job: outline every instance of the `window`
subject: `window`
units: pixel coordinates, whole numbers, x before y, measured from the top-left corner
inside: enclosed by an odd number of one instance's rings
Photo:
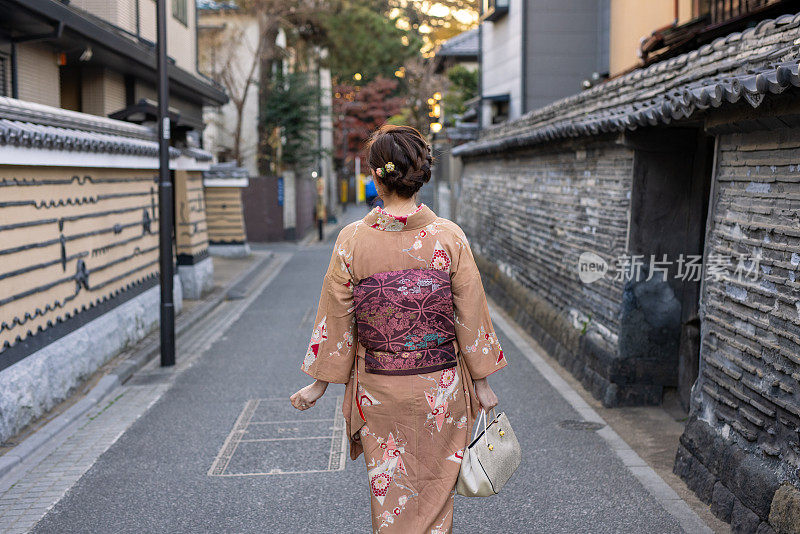
[[[0,96],[9,96],[9,56],[0,52]]]
[[[509,4],[511,0],[483,0],[482,9],[482,20],[494,21],[499,19],[508,14],[509,10]]]
[[[507,121],[509,119],[510,111],[510,94],[499,94],[497,95],[485,96],[481,99],[488,104],[490,112],[490,120],[491,124],[496,124]]]
[[[188,4],[187,0],[172,0],[172,13],[175,18],[183,24],[188,26]]]
[[[501,123],[507,121],[509,118],[509,101],[496,101],[492,103],[492,123],[495,124]]]

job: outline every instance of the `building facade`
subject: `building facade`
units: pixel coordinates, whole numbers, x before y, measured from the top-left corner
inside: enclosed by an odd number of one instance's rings
[[[672,55],[531,112],[514,121],[484,129],[479,139],[453,150],[463,161],[457,219],[467,233],[488,291],[606,406],[681,402],[690,415],[676,455],[675,471],[736,532],[796,532],[800,495],[800,337],[800,242],[798,238],[800,124],[798,111],[800,14],[784,14],[772,19],[754,18],[740,30],[710,40],[701,31],[692,38],[707,41],[694,50]]]
[[[155,3],[132,0],[56,2],[48,0],[0,1],[0,88],[6,96],[0,97],[0,291],[0,439],[7,440],[70,395],[78,386],[120,351],[144,337],[158,323],[158,146],[155,133]],[[211,155],[200,148],[203,105],[225,103],[225,93],[197,73],[194,5],[190,0],[171,2],[168,36],[171,131],[170,166],[173,172],[175,203],[176,302],[179,309],[183,298],[199,298],[211,286],[213,270],[209,257],[202,172],[210,167]]]
[[[485,0],[483,4],[479,30],[481,57],[481,119],[484,126],[518,118],[528,111],[542,106],[580,90],[582,82],[596,73],[604,76],[608,71],[608,42],[609,0]]]
[[[263,25],[254,14],[228,3],[205,0],[199,3],[200,55],[203,72],[226,87],[231,97],[229,104],[206,107],[206,146],[221,161],[233,161],[248,171],[255,187],[241,190],[244,195],[267,195],[245,203],[247,224],[258,226],[278,224],[278,228],[251,228],[247,233],[258,239],[279,235],[290,240],[302,238],[315,224],[313,210],[316,195],[315,176],[322,176],[326,184],[326,199],[329,213],[335,217],[339,204],[332,160],[333,138],[332,119],[330,115],[332,92],[330,71],[324,65],[326,50],[313,46],[306,51],[310,57],[297,58],[297,51],[287,48],[287,36],[283,28],[277,32],[273,46],[280,51],[280,58],[269,62],[274,72],[304,70],[319,90],[319,96],[315,144],[320,157],[306,169],[271,168],[267,176],[262,176],[268,166],[263,164],[265,149],[260,146],[260,85],[265,44],[260,42],[267,35]],[[280,195],[264,187],[280,189]],[[276,132],[272,137],[278,141],[282,135]]]

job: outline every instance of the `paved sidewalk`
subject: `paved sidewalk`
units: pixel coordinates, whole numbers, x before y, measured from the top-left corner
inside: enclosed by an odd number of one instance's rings
[[[72,428],[72,434],[54,451],[27,473],[23,479],[4,491],[0,491],[0,532],[27,532],[80,478],[119,437],[166,389],[166,384],[146,386],[133,386],[125,385],[115,390],[113,398],[108,398]]]
[[[356,532],[370,531],[369,492],[362,458],[352,463],[346,454],[338,405],[344,388],[333,384],[312,411],[300,413],[290,408],[287,397],[309,380],[298,368],[310,335],[322,277],[329,260],[334,231],[323,244],[274,245],[275,261],[259,274],[242,300],[228,301],[192,329],[180,345],[177,368],[164,370],[151,363],[98,407],[97,416],[79,427],[17,485],[0,496],[0,524],[9,532],[24,532],[52,502],[58,501],[32,530],[41,533]],[[500,495],[486,499],[456,498],[455,532],[649,533],[704,532],[703,524],[591,409],[538,357],[510,323],[498,315],[497,328],[511,366],[491,378],[523,448],[523,464]],[[2,523],[4,514],[15,519]]]

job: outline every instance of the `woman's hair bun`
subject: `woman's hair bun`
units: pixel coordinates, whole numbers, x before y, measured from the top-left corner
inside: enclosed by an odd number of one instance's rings
[[[384,125],[373,133],[368,142],[368,163],[371,169],[375,170],[381,185],[389,190],[403,197],[412,197],[431,177],[431,168],[433,161],[430,146],[420,132],[413,127],[407,126]],[[391,163],[387,169],[387,163]]]

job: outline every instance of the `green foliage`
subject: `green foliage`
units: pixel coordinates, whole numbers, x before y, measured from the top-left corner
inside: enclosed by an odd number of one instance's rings
[[[582,336],[586,334],[591,323],[592,318],[590,314],[586,320],[582,322],[582,328],[580,334]]]
[[[362,77],[361,82],[365,83],[381,76],[392,79],[396,70],[409,58],[418,54],[422,43],[414,33],[402,30],[396,26],[396,19],[391,19],[358,1],[350,0],[343,3],[343,9],[338,10],[325,19],[328,51],[328,64],[334,77],[344,83],[353,80],[354,73],[360,73]]]
[[[450,87],[444,96],[444,117],[448,124],[452,124],[456,115],[460,115],[466,111],[465,102],[474,97],[478,94],[479,75],[478,71],[469,69],[462,65],[456,65],[447,70],[446,75],[450,83]]]
[[[279,128],[282,139],[280,154],[280,165],[292,168],[298,168],[312,164],[320,155],[317,139],[319,114],[325,112],[319,108],[320,92],[313,77],[304,71],[286,74],[278,72],[270,82],[270,89],[261,109],[261,122],[268,132]],[[273,156],[272,162],[279,159]]]

